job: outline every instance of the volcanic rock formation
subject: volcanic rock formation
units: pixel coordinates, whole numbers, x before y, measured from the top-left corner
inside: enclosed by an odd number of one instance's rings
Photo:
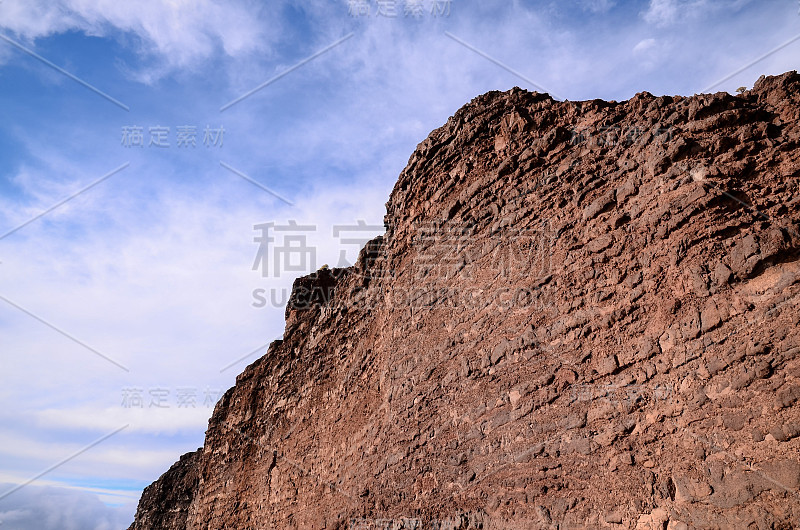
[[[321,271],[297,280],[287,309],[285,336],[244,371],[214,409],[203,448],[185,456],[144,492],[131,529],[558,528],[794,528],[800,517],[800,81],[797,72],[759,79],[753,89],[737,96],[722,93],[670,98],[641,93],[627,101],[555,102],[550,96],[518,89],[488,93],[471,101],[416,148],[387,202],[386,234],[367,244],[354,267]]]

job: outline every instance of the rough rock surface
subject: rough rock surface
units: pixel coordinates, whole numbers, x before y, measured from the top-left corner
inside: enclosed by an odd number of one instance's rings
[[[144,493],[132,529],[313,528],[625,528],[648,529],[720,528],[787,529],[800,522],[800,161],[800,75],[794,72],[762,79],[740,97],[722,93],[689,97],[656,97],[644,92],[625,102],[556,102],[546,95],[517,90],[484,94],[465,106],[417,147],[387,202],[386,235],[370,242],[352,268],[328,270],[298,280],[288,308],[285,336],[245,370],[215,408],[202,450],[183,459]]]
[[[186,528],[188,510],[198,485],[198,460],[203,453],[199,450],[184,455],[157,481],[144,489],[136,515],[136,528]]]

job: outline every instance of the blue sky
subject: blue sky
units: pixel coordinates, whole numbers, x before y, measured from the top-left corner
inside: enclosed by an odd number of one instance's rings
[[[213,402],[283,329],[283,304],[260,303],[273,289],[282,303],[294,277],[323,264],[354,260],[359,247],[334,236],[334,226],[368,225],[353,232],[357,241],[379,233],[388,194],[416,145],[465,103],[485,91],[541,87],[562,98],[624,100],[645,89],[656,94],[687,94],[750,87],[759,76],[798,69],[800,40],[769,53],[800,34],[797,0],[639,0],[479,1],[423,2],[419,16],[405,16],[405,0],[396,1],[396,17],[371,0],[368,15],[346,0],[213,1],[3,0],[0,8],[0,130],[0,237],[0,250],[0,519],[6,528],[26,528],[46,511],[61,529],[81,513],[77,528],[116,528],[129,523],[141,490],[182,454],[200,446]],[[317,259],[280,270],[252,270],[257,251],[255,224],[291,222],[316,228],[302,233]],[[140,126],[144,146],[124,146],[123,129]],[[178,146],[179,127],[195,127],[195,146]],[[168,128],[165,148],[149,144],[158,128]],[[206,128],[222,136],[216,144],[203,142]],[[261,89],[221,112],[222,107],[264,84]],[[93,87],[89,88],[39,59],[46,60]],[[35,477],[34,483],[5,495]]]

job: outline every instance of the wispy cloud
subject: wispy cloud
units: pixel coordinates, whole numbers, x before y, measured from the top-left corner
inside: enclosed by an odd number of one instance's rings
[[[650,0],[649,6],[643,15],[647,22],[660,26],[668,26],[679,22],[694,21],[717,14],[724,13],[728,15],[739,11],[753,0]]]
[[[257,15],[260,11],[267,17],[279,18],[283,3],[275,2],[268,8],[260,8],[244,2],[218,2],[213,0],[169,1],[149,0],[132,4],[110,0],[6,0],[0,4],[0,27],[28,40],[32,40],[67,31],[80,31],[92,36],[128,38],[140,55],[156,59],[154,69],[140,72],[140,81],[154,81],[154,74],[162,75],[177,68],[195,68],[203,60],[220,53],[229,56],[237,56],[258,51],[268,51],[268,45],[278,26],[261,24]]]
[[[130,508],[122,510],[110,507],[102,502],[97,494],[68,488],[48,486],[32,486],[27,489],[19,491],[13,496],[0,500],[0,521],[3,527],[18,530],[115,530],[126,527],[130,522]],[[0,484],[0,489],[4,488],[8,484]]]

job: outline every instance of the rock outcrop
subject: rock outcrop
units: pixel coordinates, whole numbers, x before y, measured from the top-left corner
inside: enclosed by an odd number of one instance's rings
[[[298,281],[288,308],[285,336],[245,370],[216,406],[202,450],[185,457],[144,493],[132,529],[557,528],[794,528],[800,518],[800,78],[795,72],[760,79],[752,90],[736,97],[725,93],[659,98],[643,92],[624,102],[556,102],[547,95],[517,90],[487,93],[467,104],[416,148],[387,202],[386,234],[369,243],[353,268],[321,271]]]

